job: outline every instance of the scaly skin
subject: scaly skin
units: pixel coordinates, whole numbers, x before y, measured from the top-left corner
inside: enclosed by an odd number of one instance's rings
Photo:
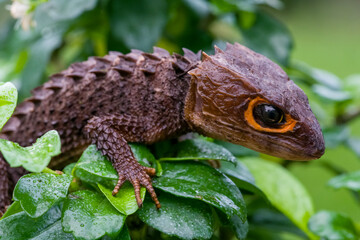
[[[137,142],[149,144],[162,140],[177,137],[192,130],[205,135],[243,145],[262,152],[290,159],[311,159],[320,157],[325,149],[319,124],[310,109],[305,95],[286,75],[279,67],[268,59],[238,44],[232,45],[228,44],[226,52],[216,49],[216,54],[210,57],[203,53],[203,60],[200,62],[200,55],[184,49],[184,56],[176,54],[171,55],[163,49],[155,48],[152,55],[137,50],[125,55],[113,51],[103,58],[91,58],[85,62],[73,64],[66,70],[51,77],[49,82],[33,90],[33,96],[18,106],[13,116],[4,127],[0,136],[25,146],[31,145],[39,137],[49,130],[55,129],[59,132],[62,143],[62,154],[51,161],[50,168],[60,168],[78,157],[90,143],[95,143],[99,150],[111,160],[119,175],[119,180],[112,194],[116,194],[123,183],[128,179],[134,186],[137,203],[141,207],[140,186],[145,186],[158,208],[161,208],[149,178],[155,174],[155,169],[139,166],[127,142]],[[258,124],[252,118],[252,109],[248,110],[258,99],[279,107],[286,115],[287,127],[283,126],[272,129]],[[0,155],[0,211],[4,211],[5,206],[10,203],[11,191],[18,178],[24,173],[23,169],[10,169]]]

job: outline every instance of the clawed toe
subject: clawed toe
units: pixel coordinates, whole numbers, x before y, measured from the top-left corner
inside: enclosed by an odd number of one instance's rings
[[[119,191],[119,190],[126,180],[129,180],[132,184],[134,188],[135,193],[135,197],[138,207],[141,208],[143,204],[143,202],[141,198],[141,186],[143,186],[146,188],[155,204],[158,209],[161,207],[160,202],[159,202],[155,191],[152,185],[150,176],[155,176],[156,172],[157,171],[153,168],[149,168],[145,167],[139,171],[135,176],[124,176],[119,173],[119,179],[112,193],[114,195],[116,195]]]
[[[118,182],[117,183],[112,193],[113,197],[114,196],[119,192],[119,190],[126,180],[126,178],[122,176],[119,176]]]
[[[155,168],[144,167],[145,172],[150,176],[152,177],[156,175],[156,171]]]

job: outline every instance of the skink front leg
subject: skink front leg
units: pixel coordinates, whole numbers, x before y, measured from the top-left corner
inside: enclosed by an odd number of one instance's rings
[[[130,147],[124,137],[130,133],[121,133],[129,126],[122,126],[127,122],[120,116],[108,116],[103,118],[95,117],[89,121],[84,130],[85,133],[101,152],[110,159],[119,176],[118,182],[113,191],[113,195],[117,194],[119,190],[125,181],[130,181],[134,187],[136,200],[139,207],[143,206],[140,194],[140,190],[141,186],[144,186],[150,194],[158,209],[161,207],[151,181],[150,177],[155,175],[155,169],[141,166],[135,158]]]

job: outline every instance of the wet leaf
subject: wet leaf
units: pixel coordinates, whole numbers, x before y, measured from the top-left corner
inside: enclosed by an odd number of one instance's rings
[[[258,194],[266,199],[266,197],[262,191],[261,189],[256,186],[254,177],[252,176],[250,172],[247,168],[242,162],[237,160],[237,164],[234,168],[234,165],[230,163],[227,162],[223,162],[219,170],[224,173],[231,177],[236,185],[240,188],[247,190],[254,193]]]
[[[332,187],[336,189],[343,188],[345,188],[356,191],[360,191],[360,171],[355,171],[357,172],[354,172],[343,174],[331,179],[328,184]]]
[[[95,145],[90,145],[83,153],[81,157],[74,168],[74,175],[79,178],[83,181],[96,184],[101,183],[109,184],[109,182],[113,182],[118,180],[118,175],[116,171],[107,157],[102,155],[100,151],[98,151]],[[133,152],[135,157],[141,165],[145,166],[149,166],[149,162],[155,162],[155,158],[151,153],[144,145],[138,144],[129,144]]]
[[[60,138],[57,131],[53,130],[46,133],[40,138],[31,146],[27,147],[22,147],[18,144],[13,142],[2,139],[0,139],[0,149],[4,157],[11,167],[18,167],[22,166],[27,170],[31,172],[41,172],[48,164],[53,156],[55,156],[61,153],[61,143]]]
[[[15,187],[13,197],[17,201],[19,201],[22,207],[27,214],[32,217],[36,218],[42,215],[46,212],[55,204],[67,196],[69,186],[72,180],[72,176],[64,174],[60,175],[56,175],[48,173],[31,173],[20,178]]]
[[[1,220],[12,215],[23,211],[23,210],[19,202],[17,201],[14,202],[9,206],[4,214],[0,219]]]
[[[308,224],[311,231],[323,239],[334,240],[342,239],[343,240],[354,240],[359,239],[354,225],[350,218],[335,212],[325,211],[321,211],[312,216]]]
[[[124,225],[119,235],[113,238],[108,236],[105,236],[101,239],[104,240],[131,240],[131,238],[129,232],[129,231],[126,225]]]
[[[150,1],[144,0],[140,0],[136,1],[113,1],[109,4],[112,34],[124,44],[129,49],[139,49],[145,51],[151,50],[160,36],[165,26],[167,18],[167,0],[154,0]]]
[[[98,193],[87,190],[82,190],[69,195],[67,200],[65,201],[63,209],[62,225],[65,232],[71,232],[76,238],[87,239],[96,239],[106,235],[113,237],[119,234],[124,224],[126,217],[117,211],[108,201],[105,197]]]
[[[259,153],[255,151],[244,147],[240,145],[233,144],[228,142],[217,140],[215,140],[215,143],[218,145],[222,146],[232,153],[235,157],[248,156],[259,156]]]
[[[72,172],[74,168],[76,165],[76,163],[72,163],[68,165],[63,169],[63,172],[68,175],[72,175]]]
[[[236,158],[225,148],[212,142],[210,142],[200,138],[192,139],[183,141],[178,143],[176,147],[177,153],[175,158],[171,158],[165,157],[159,160],[192,160],[196,159],[201,160],[219,160],[228,161],[234,163],[236,162]]]
[[[235,215],[228,219],[224,213],[218,210],[216,210],[216,212],[219,218],[219,220],[222,226],[230,227],[234,233],[237,238],[237,239],[241,240],[246,239],[247,234],[249,230],[249,226],[248,221],[242,222],[242,221],[239,217]]]
[[[95,145],[90,145],[83,153],[76,165],[73,171],[75,176],[86,182],[95,184],[104,182],[108,182],[112,180],[115,181],[118,179],[118,175],[116,171],[113,167],[110,161],[98,151]]]
[[[130,215],[137,211],[138,210],[138,206],[135,198],[134,187],[128,182],[126,182],[121,188],[116,196],[112,196],[113,186],[112,188],[108,188],[100,184],[98,184],[98,186],[101,191],[113,206],[121,213],[125,215]],[[141,199],[144,200],[146,191],[146,189],[142,187],[141,190]]]
[[[12,114],[16,106],[17,100],[17,90],[13,84],[8,82],[9,83],[0,83],[0,131]]]
[[[130,146],[135,158],[141,165],[149,167],[150,165],[150,163],[154,163],[155,162],[155,158],[148,148],[144,145],[136,143],[129,143]]]
[[[149,197],[146,198],[143,207],[137,212],[141,220],[150,226],[164,233],[172,236],[176,236],[182,239],[210,239],[213,233],[213,226],[214,226],[211,208],[206,204],[200,201],[177,197],[167,193],[161,192],[158,197],[161,204],[161,209],[157,210],[152,201]]]
[[[242,221],[246,221],[246,207],[242,196],[236,185],[227,177],[218,171],[211,167],[200,163],[192,162],[166,162],[162,163],[163,173],[161,177],[153,179],[153,185],[155,187],[178,196],[197,199],[212,205],[224,212],[229,218],[235,215],[239,216]]]
[[[60,206],[56,205],[47,212],[42,216],[38,218],[32,218],[22,211],[12,215],[0,221],[0,240],[16,240],[23,239],[46,240],[50,240],[65,239],[63,240],[73,239],[73,236],[71,234],[63,232],[61,226],[61,211]]]
[[[249,158],[240,159],[248,168],[254,177],[257,186],[264,192],[271,204],[279,210],[291,220],[310,237],[313,237],[307,228],[307,223],[314,212],[314,209],[310,195],[299,181],[289,172],[281,166],[274,163],[257,158]]]
[[[247,29],[242,29],[244,40],[244,44],[248,47],[255,51],[260,53],[281,64],[287,66],[289,61],[290,53],[293,46],[293,41],[291,36],[286,26],[272,17],[263,13],[258,13],[256,20],[254,24],[251,28]]]

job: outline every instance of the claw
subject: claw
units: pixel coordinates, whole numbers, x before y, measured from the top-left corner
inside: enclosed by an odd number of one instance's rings
[[[140,184],[138,180],[134,180],[133,183],[133,184],[135,191],[135,197],[139,208],[143,207],[142,206],[142,201],[140,191]]]
[[[161,208],[161,205],[159,201],[158,200],[157,196],[153,187],[151,183],[151,180],[149,179],[147,179],[141,183],[143,184],[141,185],[145,186],[145,187],[150,194],[151,197],[155,204],[158,210],[159,209]]]
[[[152,168],[144,167],[145,172],[150,176],[151,176],[151,177],[156,175],[156,171],[155,168]]]
[[[114,196],[119,192],[119,190],[126,180],[126,178],[122,176],[119,176],[118,182],[117,183],[112,193],[113,197]]]
[[[113,196],[117,194],[119,190],[126,180],[129,180],[132,184],[134,188],[136,201],[139,208],[141,208],[143,204],[143,202],[141,198],[141,186],[145,187],[149,193],[157,208],[158,210],[161,206],[159,202],[155,191],[152,185],[150,176],[155,176],[157,171],[153,168],[143,167],[139,169],[140,171],[133,175],[131,176],[126,175],[128,174],[123,175],[122,173],[118,171],[119,174],[119,178],[117,183],[112,193]]]

